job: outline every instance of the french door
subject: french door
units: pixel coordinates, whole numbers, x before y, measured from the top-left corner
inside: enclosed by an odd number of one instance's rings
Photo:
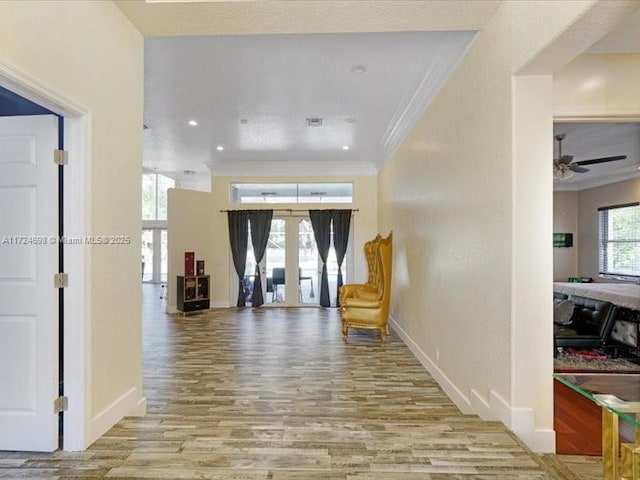
[[[142,231],[141,245],[142,249],[141,256],[141,276],[143,282],[152,283],[167,283],[167,258],[168,254],[167,241],[167,228],[149,228]]]
[[[319,306],[319,294],[322,265],[309,217],[287,216],[273,218],[265,255],[260,263],[263,294],[265,305],[278,306]],[[258,287],[255,283],[255,258],[249,234],[245,275],[245,288],[247,295],[247,306],[252,305],[250,300],[254,289]],[[331,304],[336,305],[337,274],[338,270],[335,252],[333,245],[329,252],[327,263]],[[347,266],[350,262],[350,248],[342,267],[343,279],[347,279]]]

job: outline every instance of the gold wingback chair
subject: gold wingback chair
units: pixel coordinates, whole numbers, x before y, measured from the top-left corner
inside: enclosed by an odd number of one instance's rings
[[[342,306],[347,298],[365,296],[371,298],[377,296],[378,282],[378,276],[376,271],[377,267],[377,252],[378,246],[381,236],[377,235],[375,239],[365,242],[364,247],[364,252],[367,263],[368,271],[368,278],[366,284],[346,284],[341,286],[339,294],[340,304]]]
[[[356,290],[354,295],[346,297],[341,305],[342,331],[345,342],[347,341],[349,327],[355,328],[372,329],[378,330],[381,341],[384,342],[388,332],[388,319],[392,272],[392,232],[385,238],[377,238],[374,258],[375,262],[376,289],[362,291]]]

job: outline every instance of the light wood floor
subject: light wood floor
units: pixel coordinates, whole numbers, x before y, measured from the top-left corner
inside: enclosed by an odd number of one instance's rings
[[[259,480],[354,480],[525,479],[584,478],[570,473],[574,464],[583,467],[584,459],[577,457],[562,465],[558,457],[534,455],[500,424],[462,415],[394,333],[381,345],[374,331],[350,335],[350,345],[342,342],[336,309],[295,308],[226,309],[185,317],[162,315],[158,290],[145,285],[144,385],[149,411],[145,418],[125,418],[85,452],[40,455],[0,452],[0,478],[69,479],[123,478]]]

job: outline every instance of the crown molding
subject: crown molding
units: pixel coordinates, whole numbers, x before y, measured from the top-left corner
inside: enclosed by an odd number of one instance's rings
[[[559,105],[554,107],[554,122],[568,123],[610,122],[635,122],[640,121],[640,105],[616,105],[604,107],[598,106]]]
[[[381,148],[384,156],[376,163],[379,171],[393,154],[416,124],[419,118],[427,108],[465,55],[477,36],[477,30],[468,32],[456,32],[458,37],[457,41],[452,40],[448,42],[448,48],[439,50],[436,60],[426,66],[423,74],[417,78],[409,92],[415,92],[411,95],[406,95],[389,122],[381,141]]]
[[[632,171],[631,169],[603,177],[583,181],[566,183],[561,181],[554,181],[553,191],[579,191],[611,184],[640,177],[640,170],[635,166]]]

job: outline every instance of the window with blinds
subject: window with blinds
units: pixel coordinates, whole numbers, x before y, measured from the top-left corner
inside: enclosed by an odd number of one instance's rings
[[[640,276],[640,203],[634,203],[598,208],[599,222],[599,274],[634,279]]]

